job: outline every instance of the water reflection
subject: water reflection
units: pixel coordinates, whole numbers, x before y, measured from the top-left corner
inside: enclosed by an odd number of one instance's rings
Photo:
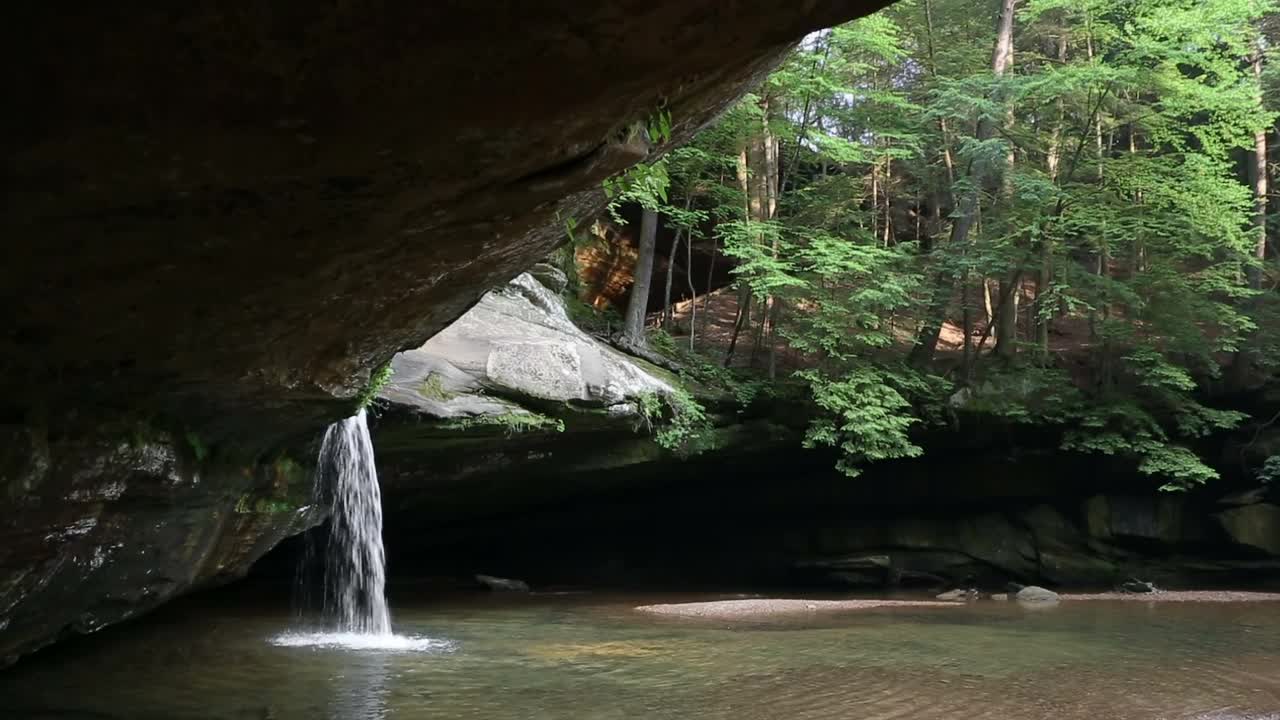
[[[332,698],[325,716],[330,720],[384,720],[387,715],[387,701],[389,690],[389,656],[379,653],[353,653],[349,663],[331,680]]]
[[[262,615],[226,606],[167,612],[34,659],[0,675],[0,718],[85,717],[181,720],[356,720],[408,718],[503,720],[538,718],[698,718],[702,720],[827,720],[831,718],[911,718],[915,720],[1010,718],[1165,720],[1280,720],[1280,604],[1146,606],[1115,603],[1064,603],[1054,611],[1028,612],[1010,603],[813,616],[756,624],[660,620],[631,611],[653,597],[492,599],[469,597],[451,606],[398,601],[401,638],[450,638],[453,646],[428,645],[424,650],[339,647],[280,632],[292,623],[287,611]]]

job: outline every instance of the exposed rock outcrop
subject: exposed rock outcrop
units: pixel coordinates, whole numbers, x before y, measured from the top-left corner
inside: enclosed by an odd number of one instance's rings
[[[48,5],[29,4],[6,23],[0,72],[11,111],[1,119],[6,191],[0,285],[0,435],[28,439],[7,447],[0,549],[0,659],[46,643],[67,627],[96,625],[145,609],[205,580],[240,573],[261,547],[298,526],[279,517],[243,528],[227,519],[243,497],[270,497],[272,485],[252,472],[202,472],[198,490],[178,486],[147,457],[111,450],[111,429],[144,420],[181,436],[189,430],[224,457],[228,446],[252,469],[347,412],[373,370],[400,349],[417,346],[461,314],[487,289],[518,274],[563,239],[563,217],[587,218],[601,206],[600,180],[662,150],[642,129],[659,107],[672,115],[671,145],[685,140],[767,72],[804,33],[876,10],[884,1],[798,2],[683,0],[392,2],[285,1],[276,3],[91,5],[70,13]],[[127,478],[128,491],[93,501],[99,524],[75,543],[44,538],[89,517],[68,491],[110,488],[114,478]],[[147,552],[146,568],[175,582],[145,582],[126,550],[106,554],[93,580],[69,569],[84,553],[119,542]],[[186,544],[247,549],[191,556]],[[42,476],[41,490],[23,483]]]
[[[605,418],[637,418],[639,397],[672,393],[673,383],[657,377],[657,369],[641,367],[641,361],[628,357],[587,335],[570,320],[563,299],[528,272],[484,296],[473,308],[421,347],[398,354],[393,361],[392,379],[380,397],[434,418],[475,423],[498,422],[500,418],[542,417],[535,408],[567,403],[603,411]]]

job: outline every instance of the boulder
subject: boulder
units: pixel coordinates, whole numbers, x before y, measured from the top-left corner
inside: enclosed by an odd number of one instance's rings
[[[1058,594],[1045,588],[1037,586],[1027,586],[1018,591],[1014,597],[1019,603],[1034,604],[1049,604],[1059,602],[1060,598]]]
[[[1257,503],[1238,507],[1218,513],[1216,517],[1222,528],[1232,540],[1240,545],[1274,556],[1280,556],[1280,507],[1266,503]]]
[[[504,578],[482,574],[477,574],[473,577],[479,584],[492,591],[499,592],[530,592],[530,587],[526,582],[516,579],[512,579]]]
[[[392,379],[381,392],[381,398],[439,419],[500,417],[534,413],[536,407],[574,405],[604,409],[601,419],[627,420],[636,418],[640,396],[671,393],[674,384],[658,376],[660,372],[588,335],[571,321],[563,298],[527,272],[489,292],[463,316],[419,348],[403,352],[392,361]]]

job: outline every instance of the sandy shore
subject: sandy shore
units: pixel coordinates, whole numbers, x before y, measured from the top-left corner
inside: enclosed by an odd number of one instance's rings
[[[718,601],[647,605],[636,607],[637,611],[666,616],[717,619],[753,619],[818,612],[850,611],[886,607],[954,607],[962,604],[953,602],[921,600],[917,601],[867,599],[835,600],[813,600],[762,598]]]
[[[830,600],[781,599],[777,598],[753,598],[715,601],[644,605],[634,608],[640,612],[665,616],[722,620],[749,620],[821,612],[835,612],[898,607],[958,607],[966,603],[953,601],[865,599]],[[1162,591],[1157,593],[1141,594],[1111,592],[1093,593],[1064,593],[1059,596],[1062,601],[1108,601],[1228,603],[1247,602],[1280,602],[1280,592],[1210,591]]]
[[[1218,603],[1280,601],[1280,592],[1212,591],[1162,591],[1155,593],[1122,593],[1114,592],[1092,593],[1064,593],[1059,596],[1063,601],[1090,600],[1111,600],[1157,602],[1193,602]]]

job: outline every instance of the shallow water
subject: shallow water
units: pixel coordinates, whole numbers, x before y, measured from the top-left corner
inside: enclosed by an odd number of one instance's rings
[[[1280,720],[1280,602],[1218,605],[1079,602],[1037,611],[995,602],[945,608],[900,608],[812,615],[755,623],[654,618],[631,611],[634,605],[670,600],[721,599],[726,596],[587,595],[435,599],[395,597],[396,629],[406,643],[382,650],[271,641],[298,629],[286,609],[251,603],[240,593],[226,593],[174,608],[34,657],[0,675],[0,718],[186,719],[247,720],[426,718],[571,718],[850,719],[1013,718],[1266,718]]]

